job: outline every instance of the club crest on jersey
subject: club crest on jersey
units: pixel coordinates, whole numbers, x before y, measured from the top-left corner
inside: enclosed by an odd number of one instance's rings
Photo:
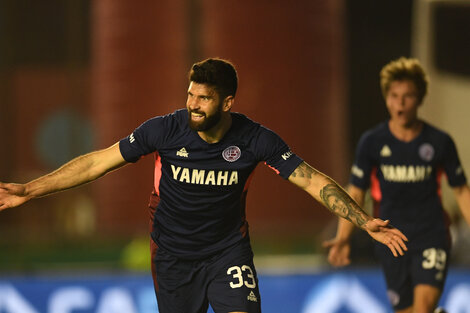
[[[223,158],[227,161],[229,162],[233,162],[239,159],[241,155],[241,151],[239,147],[235,146],[231,146],[227,148],[226,148],[222,153]]]
[[[419,148],[419,155],[423,161],[430,161],[433,159],[435,151],[432,145],[428,143],[423,143]]]

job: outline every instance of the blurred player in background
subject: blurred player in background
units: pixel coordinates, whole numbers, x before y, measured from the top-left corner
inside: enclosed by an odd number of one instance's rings
[[[152,239],[152,271],[160,313],[206,312],[210,303],[215,312],[261,312],[260,296],[245,213],[245,200],[253,171],[259,162],[265,162],[278,174],[307,192],[335,214],[348,220],[369,233],[371,237],[387,246],[395,256],[404,254],[406,237],[397,229],[389,226],[388,222],[368,216],[336,182],[313,168],[292,152],[278,135],[241,114],[231,112],[238,83],[237,71],[230,62],[220,59],[208,59],[193,65],[190,72],[186,108],[167,115],[153,118],[140,125],[132,134],[106,149],[96,151],[74,159],[55,171],[25,184],[12,184],[0,183],[0,210],[17,206],[29,200],[88,183],[112,171],[149,154],[155,153],[155,184],[150,203],[153,218]]]
[[[427,92],[428,79],[418,60],[403,57],[384,66],[380,73],[380,84],[390,118],[362,135],[359,141],[352,170],[348,191],[361,207],[364,203],[365,192],[370,189],[374,204],[375,215],[388,220],[409,238],[409,250],[406,255],[396,258],[390,258],[387,252],[376,244],[376,253],[382,265],[386,280],[389,299],[396,312],[403,313],[433,312],[438,303],[444,284],[449,266],[450,246],[449,219],[441,204],[440,191],[440,181],[444,173],[453,190],[463,216],[470,226],[470,190],[453,141],[449,135],[418,118],[418,110]],[[350,263],[350,246],[349,242],[354,226],[347,220],[340,218],[335,238],[323,244],[330,248],[328,259],[333,266],[344,266]]]

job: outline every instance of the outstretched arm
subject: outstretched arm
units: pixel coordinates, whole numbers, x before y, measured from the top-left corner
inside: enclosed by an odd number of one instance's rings
[[[106,149],[96,151],[76,158],[70,161],[58,169],[50,173],[24,184],[4,183],[0,183],[0,211],[9,208],[18,206],[32,199],[69,189],[93,181],[111,171],[127,164],[120,152],[118,142],[112,146]]]
[[[403,255],[406,248],[404,241],[407,241],[406,236],[396,229],[388,225],[389,221],[384,221],[380,219],[374,219],[361,209],[359,205],[351,198],[348,193],[329,177],[313,168],[305,162],[302,162],[289,177],[290,181],[307,192],[319,202],[335,214],[351,222],[358,227],[368,232],[371,237],[380,242],[388,246],[394,256]]]
[[[339,267],[349,265],[351,261],[349,257],[351,248],[350,243],[350,238],[354,230],[354,225],[346,219],[342,218],[338,218],[338,222],[337,231],[335,238],[325,241],[323,244],[324,247],[329,249],[328,258],[329,263],[335,267]],[[363,207],[365,195],[365,191],[353,185],[349,185],[347,189],[349,194],[356,202],[360,207]]]
[[[470,187],[466,184],[458,187],[453,187],[454,194],[462,215],[466,221],[468,226],[470,226]]]

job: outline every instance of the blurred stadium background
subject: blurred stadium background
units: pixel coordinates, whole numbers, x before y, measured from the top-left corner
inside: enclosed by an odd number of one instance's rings
[[[414,56],[421,60],[431,78],[430,92],[422,109],[422,115],[432,123],[450,132],[456,142],[464,165],[470,172],[470,146],[468,125],[470,88],[470,0],[334,0],[322,1],[300,0],[293,3],[277,0],[161,0],[52,0],[46,1],[0,0],[0,173],[0,182],[24,182],[55,169],[75,156],[113,144],[148,118],[184,107],[187,85],[186,74],[191,64],[204,58],[218,56],[234,61],[239,72],[240,85],[235,108],[278,132],[299,155],[343,185],[347,183],[354,148],[361,133],[387,117],[378,82],[379,69],[390,60],[402,56]],[[152,187],[153,159],[148,157],[92,184],[32,202],[0,214],[0,312],[44,313],[77,312],[155,312],[155,302],[149,274],[148,221],[147,201]],[[247,212],[260,280],[264,312],[389,312],[382,277],[373,256],[369,238],[358,231],[353,240],[353,266],[337,272],[328,267],[320,242],[334,235],[336,219],[307,195],[274,175],[265,166],[259,166],[249,193]],[[443,200],[453,220],[454,252],[449,283],[442,300],[450,312],[470,312],[470,290],[470,230],[462,221],[448,188],[444,185]],[[364,299],[364,307],[354,307],[352,297]]]

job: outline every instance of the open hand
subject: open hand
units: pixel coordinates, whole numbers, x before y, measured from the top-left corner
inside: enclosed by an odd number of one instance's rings
[[[349,241],[342,240],[334,238],[323,242],[322,246],[329,249],[328,257],[328,261],[332,266],[337,267],[342,267],[350,264],[351,262],[349,257],[350,253],[350,245]]]
[[[24,185],[20,184],[6,183],[0,183],[0,211],[9,208],[15,207],[20,205],[29,200],[25,195],[25,189]]]
[[[387,246],[391,251],[396,258],[399,255],[404,255],[404,251],[408,251],[405,242],[408,241],[407,237],[399,230],[395,228],[389,224],[389,220],[385,221],[377,218],[368,221],[364,226],[364,228],[369,234],[372,238],[381,243]]]

